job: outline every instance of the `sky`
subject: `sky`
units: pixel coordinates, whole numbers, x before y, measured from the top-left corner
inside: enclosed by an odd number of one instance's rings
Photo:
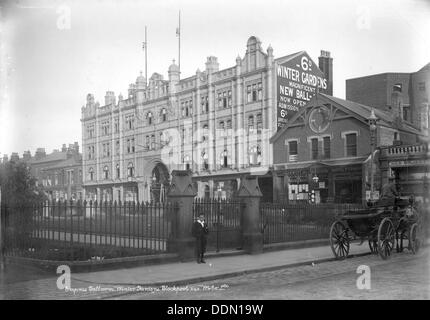
[[[211,55],[217,56],[221,69],[234,66],[237,55],[245,56],[247,38],[254,35],[261,39],[263,50],[272,45],[275,58],[299,51],[304,50],[317,62],[320,50],[330,51],[333,59],[334,96],[345,98],[345,79],[386,72],[415,72],[430,61],[430,1],[424,0],[355,1],[335,0],[317,1],[263,0],[228,0],[206,1],[199,0],[93,1],[11,1],[0,1],[0,155],[17,152],[21,155],[27,149],[33,154],[38,147],[45,148],[48,153],[62,146],[77,141],[81,145],[81,109],[88,93],[93,93],[96,101],[103,105],[106,91],[114,91],[117,97],[121,92],[126,97],[128,87],[144,69],[144,56],[142,48],[145,26],[147,26],[148,56],[148,78],[155,71],[167,78],[167,70],[173,59],[178,59],[178,39],[176,35],[179,9],[181,13],[181,77],[185,78],[194,75],[197,69],[204,70],[206,58]]]

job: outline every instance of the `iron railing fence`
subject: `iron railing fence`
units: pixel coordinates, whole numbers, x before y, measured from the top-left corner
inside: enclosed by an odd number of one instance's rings
[[[237,249],[242,247],[242,206],[240,200],[234,199],[196,198],[193,203],[193,213],[194,221],[201,214],[203,214],[208,225],[209,233],[207,246],[208,250],[216,250],[217,252],[223,249]]]
[[[175,238],[177,227],[177,206],[171,203],[107,202],[87,201],[59,201],[40,203],[31,207],[2,205],[2,219],[4,223],[4,249],[5,255],[27,257],[48,260],[88,260],[163,253],[168,251],[169,240]]]
[[[328,238],[330,227],[338,215],[350,211],[355,211],[364,207],[359,204],[284,204],[262,203],[260,205],[261,228],[263,235],[263,243],[265,244],[296,241]]]

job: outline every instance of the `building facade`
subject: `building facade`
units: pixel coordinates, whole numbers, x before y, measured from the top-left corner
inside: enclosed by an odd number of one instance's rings
[[[425,66],[416,72],[410,73],[385,73],[350,79],[346,80],[346,99],[383,110],[392,113],[400,113],[403,120],[411,123],[421,130],[428,134],[429,123],[430,79],[430,63]],[[392,99],[398,99],[398,105],[393,107]]]
[[[274,154],[274,169],[275,201],[283,202],[310,201],[312,196],[316,203],[338,202],[359,203],[366,202],[372,189],[378,194],[386,181],[382,181],[378,148],[384,146],[391,146],[399,141],[408,144],[416,144],[422,134],[409,124],[401,119],[393,117],[390,113],[375,109],[374,113],[377,119],[375,130],[371,132],[369,120],[372,114],[372,108],[364,105],[323,94],[318,94],[284,127],[271,138]]]
[[[168,71],[168,79],[164,80],[162,75],[154,73],[148,81],[141,74],[134,83],[130,84],[127,98],[119,95],[117,101],[113,92],[107,91],[103,107],[96,101],[91,93],[87,95],[86,105],[82,107],[83,180],[86,199],[116,200],[163,201],[172,169],[188,169],[192,171],[199,197],[231,197],[237,189],[240,176],[250,174],[260,174],[260,185],[266,198],[271,199],[273,191],[273,183],[271,171],[273,151],[268,139],[278,130],[279,117],[287,115],[285,110],[297,108],[293,103],[301,104],[312,97],[319,85],[324,92],[331,94],[332,86],[332,59],[327,51],[318,63],[325,68],[323,73],[304,51],[275,59],[270,46],[264,51],[258,38],[249,37],[244,58],[238,56],[233,67],[221,70],[216,57],[208,56],[204,71],[197,70],[195,75],[181,80],[179,67],[173,62]],[[285,99],[280,108],[277,79],[281,70],[283,77],[296,86],[291,93],[297,94],[291,103]],[[300,73],[292,68],[283,66],[289,63],[308,70],[303,79],[298,79]],[[325,74],[330,77],[330,81],[322,83]],[[283,94],[289,92],[284,86]]]
[[[45,149],[41,148],[37,149],[36,154],[32,157],[29,151],[25,152],[22,158],[30,168],[32,175],[37,179],[37,183],[43,186],[49,200],[76,200],[83,199],[82,176],[82,156],[79,150],[79,144],[76,142],[67,147],[64,143],[61,150],[54,150],[51,154],[46,154]]]

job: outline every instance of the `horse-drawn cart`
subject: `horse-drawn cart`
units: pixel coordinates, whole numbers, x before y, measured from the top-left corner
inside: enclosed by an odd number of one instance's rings
[[[339,216],[337,220],[333,223],[330,229],[330,243],[332,251],[337,259],[343,259],[348,256],[350,248],[350,242],[356,239],[360,239],[362,244],[367,239],[370,251],[373,253],[378,253],[382,259],[386,259],[390,257],[395,245],[397,252],[402,252],[404,241],[407,241],[407,248],[414,254],[418,252],[420,245],[420,228],[419,215],[414,209],[409,199],[401,198],[398,198],[387,201],[381,201],[373,207],[347,212]]]

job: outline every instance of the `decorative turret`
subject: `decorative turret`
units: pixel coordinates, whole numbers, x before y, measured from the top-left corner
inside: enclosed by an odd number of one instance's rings
[[[175,60],[173,58],[173,61],[171,65],[169,67],[168,72],[169,82],[178,82],[180,79],[180,71],[179,66],[175,64]]]
[[[116,100],[115,95],[113,91],[107,91],[105,97],[105,105],[109,105],[113,104],[114,105],[116,104]]]
[[[217,72],[219,69],[219,64],[217,60],[217,57],[213,56],[208,56],[210,57],[207,57],[206,67],[206,71],[209,73]]]
[[[135,92],[136,102],[139,103],[143,103],[145,95],[144,92],[145,91],[147,86],[146,83],[146,79],[142,74],[142,70],[136,80]]]

